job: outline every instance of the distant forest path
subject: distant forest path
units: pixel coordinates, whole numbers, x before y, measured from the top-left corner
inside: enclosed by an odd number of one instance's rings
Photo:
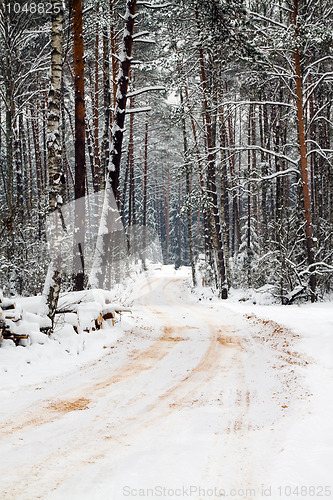
[[[120,500],[145,494],[149,498],[189,498],[202,500],[206,497],[219,498],[233,491],[245,491],[235,498],[259,499],[262,485],[269,485],[272,470],[290,422],[306,409],[310,397],[298,369],[308,363],[297,351],[297,336],[275,323],[237,314],[222,305],[216,309],[191,295],[184,280],[162,276],[148,282],[138,290],[132,311],[137,325],[127,332],[113,349],[106,350],[105,356],[81,369],[50,381],[18,390],[13,405],[13,393],[2,401],[0,437],[0,498],[5,499],[105,499]]]

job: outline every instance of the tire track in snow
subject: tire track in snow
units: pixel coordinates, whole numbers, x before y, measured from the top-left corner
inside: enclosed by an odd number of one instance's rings
[[[72,399],[68,398],[59,400],[59,408],[41,408],[41,420],[34,420],[26,429],[27,433],[37,432],[38,426],[60,424],[54,432],[62,433],[61,423],[71,415],[60,410],[67,404],[76,403],[89,409],[75,412],[77,419],[73,420],[67,442],[45,454],[42,460],[36,461],[24,471],[18,470],[17,486],[9,486],[1,498],[37,498],[36,491],[44,500],[54,492],[74,475],[102,460],[111,453],[121,456],[124,449],[132,443],[136,436],[177,412],[193,406],[204,406],[221,396],[221,426],[216,432],[215,444],[206,460],[206,479],[229,470],[237,477],[242,476],[243,485],[253,485],[252,459],[256,440],[247,436],[255,424],[249,417],[249,410],[258,402],[245,376],[245,355],[250,354],[257,342],[251,343],[247,337],[241,337],[228,328],[221,328],[220,320],[215,316],[188,304],[176,303],[174,289],[178,281],[157,279],[141,288],[142,293],[148,288],[148,293],[141,298],[141,303],[165,322],[165,328],[160,338],[145,350],[133,354],[131,361],[118,368],[100,381],[85,385],[82,391],[71,391]],[[175,353],[180,345],[185,349],[184,360],[188,359],[185,352],[193,340],[187,340],[186,335],[193,327],[193,320],[197,328],[198,322],[205,325],[210,337],[204,345],[205,350],[195,364],[177,380],[172,379],[156,394],[153,403],[149,391],[149,373],[156,377],[163,362]],[[141,377],[147,377],[145,394],[139,402],[135,395],[125,401],[123,420],[114,418],[112,412],[132,382]],[[220,463],[220,470],[216,469],[216,459],[221,457],[221,448],[225,444],[234,447],[237,462],[231,470],[225,461]],[[185,315],[190,313],[191,319],[187,325],[172,325],[174,308],[180,308]],[[167,304],[159,304],[164,295]],[[17,435],[24,429],[20,428],[13,431]],[[223,415],[230,411],[230,420]],[[80,397],[85,400],[79,404]],[[25,417],[25,423],[31,421]],[[235,382],[232,389],[232,378]]]

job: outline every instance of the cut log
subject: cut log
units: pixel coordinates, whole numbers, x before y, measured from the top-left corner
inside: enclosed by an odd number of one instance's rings
[[[106,320],[112,319],[112,321],[115,317],[115,313],[113,312],[108,312],[104,314],[103,315],[103,319]]]
[[[16,305],[14,301],[10,299],[3,298],[0,302],[0,306],[2,310],[10,310],[15,309]]]
[[[103,314],[99,314],[99,315],[95,320],[95,324],[96,330],[100,330],[102,326],[103,320],[104,319],[102,315]]]
[[[5,328],[7,329],[3,330],[0,336],[0,344],[3,339],[8,340],[12,340],[15,344],[16,346],[19,345],[25,346],[28,345],[30,337],[29,334],[18,334],[11,332],[9,329]]]
[[[10,320],[14,322],[20,322],[18,321],[22,320],[22,316],[19,312],[14,309],[15,310],[10,310],[3,314],[4,319]]]

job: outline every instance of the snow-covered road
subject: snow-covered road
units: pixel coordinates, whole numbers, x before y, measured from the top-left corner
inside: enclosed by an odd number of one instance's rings
[[[148,282],[139,289],[133,309],[133,327],[111,348],[106,348],[103,357],[64,376],[1,393],[0,463],[0,499],[88,499],[167,498],[216,499],[226,497],[251,500],[259,498],[294,498],[286,488],[300,484],[307,488],[301,498],[316,498],[308,489],[312,484],[308,467],[292,462],[298,441],[284,460],[280,457],[288,443],[291,428],[300,429],[297,424],[311,412],[311,395],[306,383],[306,369],[313,361],[297,350],[298,336],[272,322],[244,316],[223,306],[217,309],[190,296],[182,279],[162,276]]]

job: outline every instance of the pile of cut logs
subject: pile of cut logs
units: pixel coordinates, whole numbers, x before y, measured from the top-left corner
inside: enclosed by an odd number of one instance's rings
[[[114,324],[117,313],[120,317],[123,312],[131,312],[131,309],[113,304],[106,304],[101,307],[97,304],[93,302],[78,301],[78,303],[69,304],[57,311],[57,314],[65,315],[64,316],[65,323],[72,324],[75,333],[96,331],[101,329],[102,325],[105,320],[111,320],[112,326]]]
[[[76,333],[89,332],[101,329],[104,321],[110,320],[113,324],[117,313],[120,317],[123,312],[132,312],[128,308],[113,304],[106,300],[101,302],[89,300],[89,292],[87,297],[81,296],[80,293],[73,293],[70,303],[64,304],[57,311],[57,317],[62,316],[64,323],[72,325],[73,329]],[[26,346],[30,344],[29,328],[33,326],[37,331],[47,334],[51,333],[51,322],[48,317],[42,316],[36,313],[25,311],[12,300],[3,297],[0,290],[0,345],[3,339],[11,340],[17,345]]]
[[[22,320],[22,311],[16,309],[16,305],[14,301],[10,299],[5,299],[0,294],[0,344],[3,339],[9,339],[13,341],[17,345],[21,345],[26,346],[29,342],[29,335],[26,333],[16,333],[12,330],[15,330],[12,325],[19,325]]]

